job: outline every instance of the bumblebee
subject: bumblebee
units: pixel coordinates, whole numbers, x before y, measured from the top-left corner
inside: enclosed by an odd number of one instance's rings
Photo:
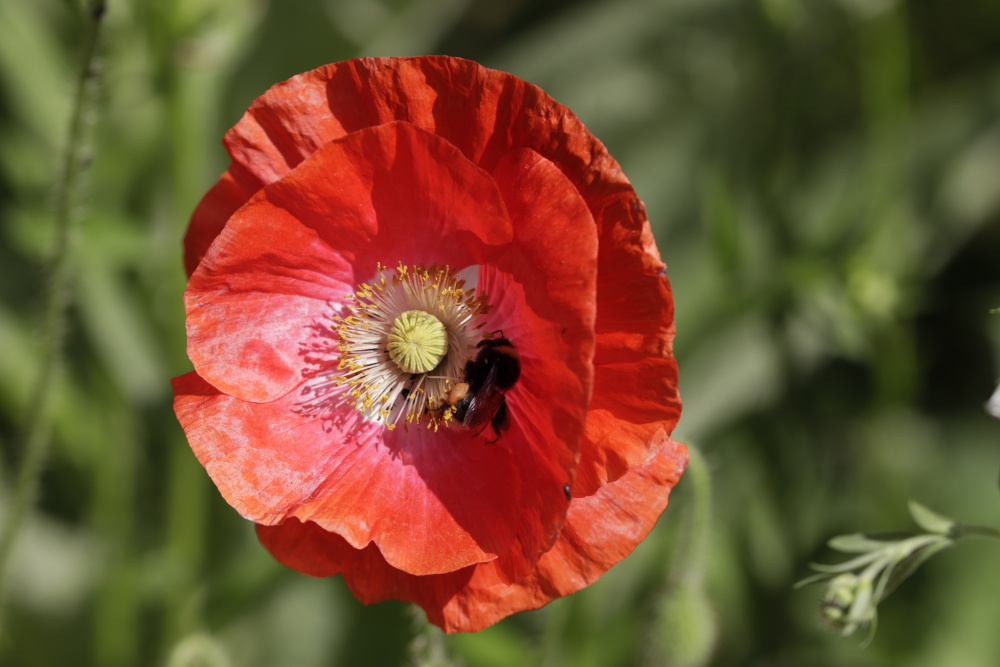
[[[486,443],[491,444],[499,440],[501,432],[509,428],[510,420],[505,395],[508,390],[515,385],[520,376],[521,368],[519,353],[511,341],[500,333],[500,337],[485,339],[478,344],[476,357],[466,363],[464,381],[453,386],[446,397],[446,402],[455,408],[454,419],[477,434],[484,430],[487,424],[491,424],[496,438]]]

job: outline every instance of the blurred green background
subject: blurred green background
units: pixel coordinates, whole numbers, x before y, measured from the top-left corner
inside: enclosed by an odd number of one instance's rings
[[[935,558],[882,605],[878,635],[865,650],[819,625],[818,589],[792,590],[811,560],[832,560],[823,542],[836,533],[909,529],[908,498],[967,521],[997,525],[999,512],[1000,424],[982,412],[1000,369],[1000,285],[1000,2],[985,0],[274,0],[109,0],[91,100],[84,181],[71,210],[75,227],[65,357],[56,378],[49,450],[35,506],[26,515],[8,571],[2,665],[225,665],[253,666],[400,665],[442,651],[469,667],[514,665],[587,666],[686,664],[785,666],[995,667],[1000,661],[1000,544],[971,541]],[[170,377],[185,372],[180,239],[195,203],[228,163],[220,136],[270,84],[325,63],[357,56],[429,54],[465,56],[538,84],[570,108],[606,143],[645,202],[674,286],[684,414],[675,436],[702,448],[713,476],[713,512],[710,524],[686,477],[656,529],[632,556],[589,589],[471,636],[420,634],[408,606],[392,602],[363,608],[337,579],[311,580],[276,565],[257,543],[251,527],[224,503],[191,454],[171,411]],[[25,460],[19,434],[40,367],[46,261],[54,236],[53,200],[86,23],[73,0],[0,0],[0,514],[5,514],[17,468]],[[673,589],[671,557],[699,532],[682,528],[689,517],[711,538],[703,576]]]

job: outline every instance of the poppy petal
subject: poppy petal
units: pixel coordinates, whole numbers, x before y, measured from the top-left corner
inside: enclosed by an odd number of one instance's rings
[[[318,525],[291,520],[279,525],[256,527],[260,540],[276,559],[288,566],[316,577],[342,574],[355,596],[366,604],[391,598],[420,604],[432,622],[449,632],[478,631],[513,613],[539,607],[556,598],[570,594],[586,586],[628,555],[647,535],[666,506],[671,488],[675,485],[687,464],[687,451],[683,444],[669,441],[653,457],[588,498],[573,499],[563,531],[552,549],[542,556],[533,575],[514,585],[509,585],[500,574],[496,563],[485,563],[442,575],[416,577],[388,566],[376,548],[352,549],[338,535],[324,531]]]
[[[674,428],[681,412],[676,363],[672,351],[674,309],[670,286],[658,254],[648,235],[648,223],[599,227],[599,245],[596,338],[594,365],[596,391],[591,402],[586,435],[581,447],[581,458],[573,487],[573,495],[590,495],[602,485],[615,480],[632,466],[646,459]]]
[[[456,148],[439,137],[404,122],[395,122],[360,130],[323,146],[291,173],[265,190],[267,199],[313,229],[332,248],[355,265],[363,266],[400,259],[410,263],[440,264],[452,258],[462,266],[490,261],[512,238],[512,229],[499,193],[490,175],[465,158]],[[427,239],[449,239],[446,248]],[[372,276],[358,274],[357,283]]]
[[[513,613],[543,606],[554,599],[571,594],[591,584],[613,566],[629,555],[648,534],[665,508],[671,491],[684,471],[688,458],[686,446],[669,440],[647,461],[635,467],[591,496],[584,498],[573,498],[562,533],[552,549],[540,558],[532,575],[514,585],[506,585],[493,562],[471,567],[475,573],[456,595],[443,601],[440,613],[428,611],[428,617],[449,632],[476,631],[492,624]],[[358,583],[352,585],[349,572],[345,579],[355,593]],[[427,598],[428,604],[441,604],[441,599]],[[421,594],[426,587],[416,586],[415,594]],[[419,598],[415,603],[425,606]]]
[[[401,429],[388,435],[384,425],[362,421],[358,413],[310,409],[311,395],[291,394],[269,403],[249,403],[221,393],[193,373],[174,379],[175,409],[195,453],[227,501],[244,517],[259,523],[277,523],[292,517],[313,522],[340,535],[356,549],[374,542],[386,560],[401,570],[419,575],[453,571],[470,564],[492,560],[509,548],[514,538],[521,499],[518,463],[506,448],[473,444],[465,433],[443,430],[436,433],[423,429],[404,433]]]
[[[227,170],[218,181],[204,196],[193,213],[183,241],[185,269],[188,276],[192,274],[208,248],[224,227],[226,222],[236,210],[250,199],[252,192],[247,192],[234,179]]]
[[[311,330],[336,314],[331,305],[355,288],[349,281],[350,271],[343,259],[319,239],[317,234],[283,210],[273,206],[260,193],[232,218],[193,273],[185,293],[188,355],[199,375],[224,392],[250,401],[268,401],[284,395],[302,382],[303,354]]]
[[[326,142],[359,129],[396,121],[406,121],[446,139],[472,160],[490,172],[509,149],[530,148],[559,165],[582,194],[596,217],[609,200],[632,191],[626,178],[600,142],[592,136],[570,110],[556,102],[541,89],[507,73],[482,67],[471,61],[445,56],[406,58],[363,58],[323,66],[275,85],[254,101],[244,117],[225,135],[224,144],[233,161],[230,170],[243,187],[251,192],[279,178]]]
[[[503,280],[507,274],[484,267],[479,286],[483,293],[504,295],[494,305],[490,320],[504,323],[503,335],[516,342],[524,370],[521,381],[509,392],[508,401],[513,419],[523,431],[525,438],[509,438],[511,448],[525,442],[527,448],[517,454],[518,459],[529,463],[522,472],[525,510],[542,513],[537,532],[529,542],[522,541],[520,552],[509,553],[499,562],[510,581],[520,579],[529,572],[539,554],[550,549],[563,519],[566,503],[562,486],[571,482],[591,390],[594,302],[589,296],[595,291],[597,242],[592,219],[583,200],[556,166],[533,151],[526,149],[509,152],[493,172],[515,229],[514,250],[497,265],[510,271],[511,280]]]

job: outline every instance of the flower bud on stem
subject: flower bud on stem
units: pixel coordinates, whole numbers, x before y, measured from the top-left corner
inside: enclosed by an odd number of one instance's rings
[[[408,667],[452,667],[456,664],[450,657],[444,642],[444,635],[443,631],[429,623],[423,611],[414,604],[411,608],[413,615],[415,634],[408,647]]]
[[[711,535],[712,498],[711,475],[708,465],[698,448],[689,444],[690,459],[687,470],[688,493],[685,514],[665,589],[658,601],[648,664],[667,664],[677,667],[699,667],[708,663],[714,651],[718,632],[716,616],[704,585],[704,571]]]
[[[876,535],[856,534],[842,535],[829,540],[829,546],[838,551],[860,555],[836,565],[812,564],[811,568],[820,572],[797,583],[796,588],[823,581],[826,585],[821,605],[823,619],[845,636],[849,636],[861,628],[869,628],[866,644],[873,638],[877,622],[877,605],[893,591],[925,561],[937,552],[953,545],[960,539],[971,536],[1000,538],[1000,529],[962,524],[911,501],[908,506],[911,516],[924,533],[907,535],[896,539],[883,538]]]

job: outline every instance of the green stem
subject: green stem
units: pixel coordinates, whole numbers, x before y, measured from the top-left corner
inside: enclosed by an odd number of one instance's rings
[[[443,631],[428,622],[423,612],[414,605],[412,609],[414,616],[415,635],[408,648],[409,659],[408,663],[414,667],[446,667],[453,664],[449,657],[445,644]]]
[[[1000,529],[992,527],[971,525],[956,523],[952,529],[950,537],[957,540],[966,537],[976,536],[983,537],[988,537],[1000,539]]]
[[[44,305],[44,318],[41,331],[42,344],[39,362],[39,375],[30,395],[22,428],[22,458],[17,475],[12,499],[0,539],[0,631],[4,626],[4,616],[7,573],[14,544],[28,508],[33,503],[46,457],[51,436],[49,419],[53,398],[53,390],[61,359],[71,276],[70,251],[74,218],[73,211],[76,196],[85,167],[83,157],[85,137],[91,123],[89,87],[97,74],[94,67],[105,6],[104,0],[94,0],[85,7],[83,50],[76,79],[67,140],[60,162],[60,174],[55,193],[55,233]]]
[[[672,665],[676,667],[693,667],[707,665],[714,651],[717,634],[717,627],[711,603],[704,586],[706,564],[711,537],[712,494],[710,469],[699,449],[689,445],[690,460],[683,481],[686,496],[683,501],[685,510],[683,521],[676,536],[675,549],[665,587],[656,600],[656,615],[650,627],[649,648],[644,657],[643,664],[654,665]]]
[[[206,147],[212,144],[209,119],[214,117],[221,85],[216,71],[206,67],[192,67],[177,58],[180,46],[197,34],[195,28],[184,28],[185,21],[181,14],[185,3],[176,0],[157,4],[165,43],[161,56],[165,82],[169,177],[169,218],[162,221],[166,227],[153,229],[154,237],[179,248],[182,224],[193,210],[206,183]],[[208,553],[208,523],[211,488],[207,476],[178,430],[171,439],[167,488],[166,547],[172,575],[172,584],[166,596],[163,635],[165,647],[169,647],[185,636],[203,627],[203,579]],[[180,262],[175,258],[169,258],[170,264],[159,267],[155,275],[179,276]],[[187,365],[182,337],[173,348],[180,356],[175,367]],[[184,332],[183,322],[172,322],[167,326],[171,331]],[[183,290],[182,284],[172,286],[170,298],[176,298]]]
[[[698,447],[688,444],[690,458],[684,479],[689,489],[690,497],[683,525],[682,533],[679,537],[670,577],[670,585],[675,585],[681,581],[696,585],[700,584],[709,547],[712,512],[712,498],[711,475],[708,465]]]

